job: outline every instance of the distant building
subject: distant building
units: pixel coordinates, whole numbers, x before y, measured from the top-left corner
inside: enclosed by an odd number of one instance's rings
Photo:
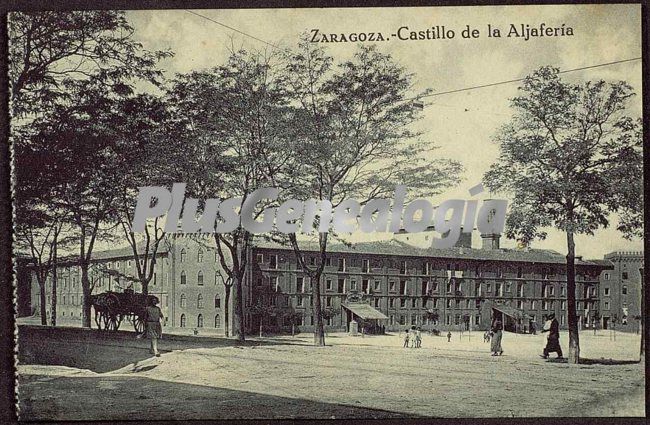
[[[160,301],[159,305],[166,319],[166,326],[195,328],[206,327],[224,329],[224,314],[225,290],[219,275],[225,276],[217,260],[216,250],[189,237],[172,236],[167,238],[160,244],[156,257],[155,272],[149,284],[149,294],[157,296]],[[129,287],[138,293],[142,291],[140,282],[136,279],[137,271],[131,247],[112,250],[94,252],[89,274],[94,294],[109,291],[120,292]],[[62,319],[61,323],[81,320],[82,308],[81,270],[77,264],[75,257],[61,260],[58,269],[57,294],[57,318]],[[32,276],[31,291],[31,303],[35,312],[39,314],[39,285]],[[46,297],[48,318],[50,314],[52,278],[50,273],[47,283]],[[128,329],[130,323],[123,323],[119,329]],[[91,318],[92,326],[95,327],[94,318]]]
[[[430,249],[430,231],[417,234],[397,234],[393,240],[360,243],[349,246],[331,243],[321,282],[321,306],[334,314],[325,321],[329,330],[347,330],[351,320],[366,317],[389,332],[415,326],[442,329],[487,329],[495,315],[501,317],[509,331],[528,332],[533,325],[540,329],[545,315],[555,312],[562,328],[566,328],[566,299],[565,256],[551,250],[499,248],[500,235],[484,235],[480,248],[472,248],[471,234],[465,234],[452,249]],[[225,277],[210,239],[200,244],[194,237],[170,236],[161,246],[149,293],[159,296],[168,326],[224,329],[224,289],[220,276]],[[301,331],[313,331],[311,291],[312,283],[299,267],[292,248],[260,240],[248,253],[249,268],[243,286],[245,325],[248,332],[256,332],[261,317],[266,332],[289,331],[292,320]],[[628,325],[616,329],[633,330],[633,317],[638,311],[640,254],[631,255],[606,255],[606,260],[576,260],[576,303],[580,325],[583,329],[610,325],[614,312],[623,317],[623,308],[627,309]],[[91,278],[95,285],[93,293],[130,288],[140,292],[130,248],[100,252],[94,255]],[[81,316],[81,294],[79,269],[72,260],[59,266],[57,316],[78,321]],[[318,262],[317,246],[302,243],[307,264],[314,265]],[[33,281],[31,295],[32,311],[38,312],[38,285]],[[230,325],[232,329],[233,306],[230,305]],[[48,311],[51,297],[48,287]]]
[[[494,313],[509,316],[512,330],[528,331],[533,323],[540,329],[544,315],[554,312],[560,320],[560,325],[565,328],[566,306],[565,257],[553,251],[529,249],[525,250],[499,249],[498,235],[490,235],[481,249],[469,248],[467,240],[460,239],[459,246],[447,249],[421,248],[419,239],[412,245],[401,240],[359,243],[350,246],[331,244],[321,284],[322,306],[339,312],[325,324],[332,329],[346,330],[351,318],[348,305],[357,302],[360,295],[363,302],[387,317],[385,330],[401,330],[414,325],[442,329],[488,329]],[[302,330],[312,330],[311,283],[297,265],[293,251],[282,245],[257,244],[253,251],[252,290],[254,304],[260,296],[278,311],[269,326],[279,328],[287,326],[283,319],[283,312],[296,311],[303,313]],[[593,312],[598,307],[599,277],[602,270],[611,266],[602,263],[576,259],[578,320],[585,326],[593,326]],[[318,260],[317,246],[305,248],[307,264],[316,264]],[[432,312],[439,318],[431,322]]]
[[[639,270],[644,267],[644,251],[616,251],[603,256],[607,261],[613,265],[613,270],[602,270],[600,278],[601,282],[600,289],[601,308],[600,313],[603,328],[608,329],[614,328],[618,330],[635,332],[639,330],[641,315],[641,299],[643,295],[641,286],[642,276]]]

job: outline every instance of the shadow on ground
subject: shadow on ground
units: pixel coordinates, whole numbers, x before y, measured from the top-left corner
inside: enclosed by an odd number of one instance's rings
[[[580,358],[578,364],[583,365],[624,365],[639,364],[641,360],[624,360],[600,358],[601,359]],[[568,363],[568,358],[550,358],[545,361],[548,363]]]
[[[641,360],[623,360],[600,358],[601,359],[579,358],[579,364],[590,365],[622,365],[639,364]]]
[[[126,420],[190,420],[213,419],[313,419],[336,418],[356,419],[415,418],[420,416],[333,403],[328,403],[212,387],[154,380],[145,377],[103,376],[86,377],[23,375],[19,379],[20,389],[20,419],[25,421]]]
[[[122,331],[112,332],[93,329],[22,325],[19,327],[18,344],[19,350],[18,359],[20,364],[57,365],[89,370],[100,373],[109,372],[152,357],[149,351],[151,345],[147,339],[137,339],[134,332]],[[159,344],[160,353],[195,348],[235,347],[235,348],[276,345],[289,345],[286,341],[279,340],[267,341],[252,341],[240,342],[234,339],[213,337],[198,337],[174,335],[164,335]]]

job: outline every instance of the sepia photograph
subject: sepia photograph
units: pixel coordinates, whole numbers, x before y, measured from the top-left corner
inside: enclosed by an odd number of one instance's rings
[[[16,413],[20,422],[211,420],[331,420],[467,418],[642,418],[646,416],[644,237],[643,19],[642,4],[596,4],[270,8],[106,10],[14,10],[7,15],[9,145],[11,160],[12,253],[15,321]]]

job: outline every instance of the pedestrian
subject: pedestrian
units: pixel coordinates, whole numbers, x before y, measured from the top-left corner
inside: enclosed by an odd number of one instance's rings
[[[449,331],[447,335],[448,342],[450,342],[451,338],[452,335],[450,331]]]
[[[536,326],[535,322],[532,322],[531,325],[531,333],[534,335],[536,335]]]
[[[501,345],[502,333],[503,327],[502,323],[498,318],[493,321],[491,332],[492,332],[491,344],[491,348],[492,356],[502,355],[503,351]]]
[[[416,337],[415,335],[416,341],[416,348],[421,348],[421,331],[419,327],[416,330]]]
[[[162,327],[160,322],[164,317],[161,310],[157,305],[159,300],[156,297],[152,296],[148,298],[148,305],[145,310],[146,331],[149,338],[150,338],[151,344],[150,352],[157,357],[161,357],[158,351],[158,340],[162,335]]]
[[[406,348],[410,347],[409,346],[409,331],[410,330],[406,329],[404,335],[404,343],[403,347]]]
[[[550,352],[556,352],[558,360],[563,358],[562,352],[559,341],[559,324],[553,312],[548,317],[547,323],[542,330],[541,333],[549,332],[546,345],[543,351],[542,358],[547,359]]]
[[[412,326],[409,332],[410,334],[409,338],[411,343],[410,347],[413,348],[415,348],[417,343],[416,338],[416,333],[415,326]]]

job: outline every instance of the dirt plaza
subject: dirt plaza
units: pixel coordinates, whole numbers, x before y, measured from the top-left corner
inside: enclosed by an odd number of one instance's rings
[[[95,358],[103,352],[126,366],[98,373],[99,368],[89,362],[90,369],[74,368],[62,365],[19,365],[21,418],[28,420],[148,419],[153,411],[156,419],[303,418],[490,417],[589,416],[644,416],[644,368],[638,361],[639,336],[634,334],[584,331],[581,335],[583,364],[577,365],[539,358],[545,336],[505,334],[503,342],[504,356],[492,357],[481,333],[454,333],[450,342],[444,337],[424,335],[421,349],[403,347],[400,335],[354,337],[343,334],[329,334],[326,347],[312,347],[310,335],[255,338],[246,344],[201,344],[218,338],[197,338],[190,348],[170,337],[161,341],[162,358],[149,357],[144,340],[136,347],[104,342],[96,347],[86,346],[84,355]],[[568,334],[562,333],[561,344],[568,346]],[[67,342],[67,349],[74,350],[75,342]]]

